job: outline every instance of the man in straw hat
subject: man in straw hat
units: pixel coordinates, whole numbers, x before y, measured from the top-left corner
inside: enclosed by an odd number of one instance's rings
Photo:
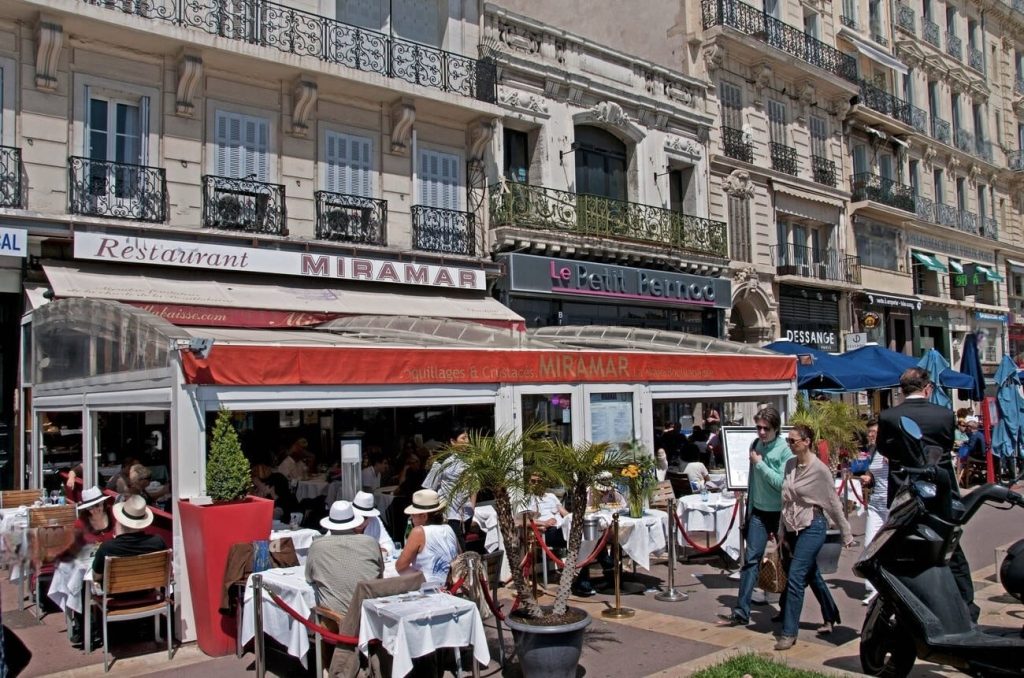
[[[377,540],[381,551],[386,559],[391,560],[395,555],[395,543],[380,519],[380,511],[376,508],[373,494],[363,491],[359,491],[352,500],[354,514],[364,517],[365,521],[362,533]]]
[[[328,516],[321,520],[321,526],[329,531],[328,535],[315,539],[309,549],[305,567],[306,580],[312,584],[318,605],[325,607],[341,615],[345,615],[358,583],[367,580],[381,578],[383,571],[383,562],[381,550],[376,540],[363,533],[366,526],[365,517],[354,512],[352,503],[340,499],[332,504]]]
[[[159,536],[148,534],[142,531],[152,524],[154,517],[144,498],[138,495],[131,495],[124,501],[113,505],[113,514],[116,522],[114,539],[102,543],[97,550],[92,565],[96,582],[102,582],[106,556],[116,557],[141,555],[167,549],[163,540]]]

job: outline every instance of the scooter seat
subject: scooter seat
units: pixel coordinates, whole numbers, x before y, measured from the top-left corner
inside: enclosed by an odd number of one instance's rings
[[[1000,627],[992,627],[986,626],[977,628],[969,632],[957,634],[950,634],[931,639],[929,643],[932,647],[941,652],[946,649],[952,649],[968,647],[975,648],[979,651],[979,658],[985,658],[982,652],[993,650],[1011,649],[1024,653],[1024,642],[1019,629]]]

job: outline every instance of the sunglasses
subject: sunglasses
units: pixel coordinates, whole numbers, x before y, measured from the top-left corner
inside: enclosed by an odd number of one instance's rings
[[[786,440],[787,444],[791,446],[799,442],[801,442],[805,440],[804,438],[788,438],[787,436]]]
[[[771,430],[771,426],[763,426],[757,425],[759,426],[755,426],[756,430],[763,431]]]

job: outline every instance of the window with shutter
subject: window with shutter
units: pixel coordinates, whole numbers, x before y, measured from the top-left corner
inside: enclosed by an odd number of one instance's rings
[[[458,155],[425,149],[421,149],[419,155],[418,179],[419,183],[419,205],[452,210],[461,210],[460,196],[461,184],[460,159]]]
[[[827,150],[827,125],[826,121],[823,117],[815,116],[810,116],[810,126],[811,148],[812,155],[827,159],[829,158],[829,154]]]
[[[218,110],[216,114],[215,139],[216,148],[214,174],[221,176],[240,179],[250,178],[263,182],[269,181],[269,119]]]
[[[368,137],[328,131],[326,135],[325,163],[326,167],[325,189],[332,192],[373,198],[372,139]]]
[[[786,107],[784,103],[778,100],[768,99],[768,113],[770,140],[775,143],[783,145],[787,145],[787,137],[786,130],[787,120]]]
[[[722,110],[722,116],[723,126],[738,129],[742,129],[742,94],[739,87],[726,81],[721,81],[719,87],[719,94]]]

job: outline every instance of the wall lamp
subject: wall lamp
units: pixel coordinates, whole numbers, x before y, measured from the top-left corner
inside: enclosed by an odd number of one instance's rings
[[[565,155],[569,155],[574,153],[581,149],[577,142],[571,142],[569,150],[564,150],[559,152],[559,160],[561,165]]]
[[[661,176],[665,176],[671,174],[673,169],[669,168],[665,171],[660,173],[656,172],[654,172],[654,180],[656,184],[658,182],[657,181]]]

